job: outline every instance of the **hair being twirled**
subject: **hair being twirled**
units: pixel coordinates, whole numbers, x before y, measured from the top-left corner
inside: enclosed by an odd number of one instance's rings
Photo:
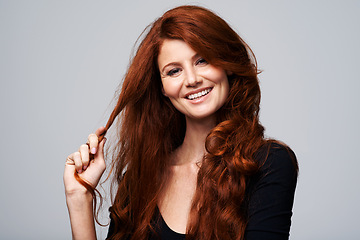
[[[175,109],[169,100],[161,92],[162,87],[157,62],[160,47],[164,39],[179,39],[184,41],[211,64],[226,70],[229,74],[230,91],[227,101],[217,114],[217,125],[208,135],[205,144],[207,152],[199,170],[196,192],[193,201],[186,238],[207,240],[212,239],[243,239],[247,220],[246,209],[246,186],[248,179],[259,169],[259,164],[254,159],[255,152],[266,142],[263,136],[264,129],[259,122],[260,91],[255,57],[249,47],[225,21],[207,9],[194,6],[182,6],[170,10],[152,24],[131,62],[123,83],[117,104],[106,127],[110,126],[118,116],[119,138],[114,150],[113,169],[118,188],[110,213],[114,224],[113,234],[109,239],[121,239],[128,236],[132,239],[145,239],[153,229],[151,222],[154,215],[159,194],[167,177],[170,155],[183,141],[186,126],[184,116]]]

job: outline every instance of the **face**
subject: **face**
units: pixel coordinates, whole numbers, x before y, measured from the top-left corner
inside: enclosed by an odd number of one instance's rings
[[[228,96],[229,90],[229,85],[227,75],[225,71],[210,64],[198,54],[182,40],[166,39],[161,46],[158,58],[158,63],[162,81],[164,95],[168,97],[174,106],[188,118],[193,119],[201,119],[211,117],[215,119],[215,113],[225,102]]]

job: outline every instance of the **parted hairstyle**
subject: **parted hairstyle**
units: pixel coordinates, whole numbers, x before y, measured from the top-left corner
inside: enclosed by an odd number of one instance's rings
[[[226,102],[217,112],[217,124],[208,135],[205,143],[206,153],[199,169],[196,190],[191,209],[186,238],[207,240],[212,239],[243,239],[247,222],[246,189],[248,179],[257,172],[260,166],[255,160],[256,151],[268,141],[264,139],[264,129],[259,120],[260,89],[257,76],[259,72],[253,52],[234,30],[221,18],[207,9],[201,7],[185,5],[169,10],[150,25],[133,58],[126,73],[116,105],[106,127],[108,129],[117,116],[118,139],[113,149],[112,169],[117,187],[117,192],[110,213],[113,223],[113,233],[108,239],[146,239],[154,228],[153,220],[159,195],[167,179],[171,153],[182,144],[186,130],[185,117],[173,106],[168,98],[162,94],[162,85],[157,61],[161,45],[165,39],[181,39],[209,63],[230,73],[228,77],[230,89]]]

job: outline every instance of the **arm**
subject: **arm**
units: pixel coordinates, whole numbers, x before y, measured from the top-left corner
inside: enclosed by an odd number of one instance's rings
[[[93,208],[93,198],[91,194],[87,192],[82,192],[84,193],[68,194],[66,195],[66,199],[71,225],[72,233],[72,237],[74,240],[87,239],[91,240],[96,238],[96,234],[94,221]]]
[[[297,177],[297,166],[293,160],[296,160],[292,152],[289,154],[285,147],[277,145],[276,149],[272,148],[264,164],[261,168],[260,173],[253,179],[252,184],[249,201],[249,211],[248,213],[249,219],[245,235],[245,240],[258,240],[262,239],[273,240],[285,240],[289,238],[289,234],[291,222],[292,210],[295,189]],[[292,154],[295,159],[292,159]]]
[[[96,187],[106,167],[103,153],[104,145],[106,140],[105,138],[98,144],[98,137],[104,130],[104,128],[99,128],[96,132],[96,134],[90,134],[88,140],[88,145],[85,144],[80,146],[79,151],[75,152],[68,156],[65,166],[64,175],[64,181],[66,200],[71,224],[73,240],[79,240],[84,239],[89,240],[96,239],[95,225],[94,221],[93,204],[93,198],[90,192],[74,178],[75,170],[82,179],[88,182],[91,186]],[[90,152],[94,155],[94,159],[90,161]]]

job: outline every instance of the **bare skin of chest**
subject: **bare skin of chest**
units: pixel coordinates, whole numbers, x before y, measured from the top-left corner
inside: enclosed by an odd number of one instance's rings
[[[199,167],[194,163],[188,163],[190,164],[178,165],[172,166],[170,170],[171,172],[169,179],[163,191],[159,200],[158,205],[160,212],[167,225],[174,231],[180,233],[186,233],[186,229],[189,217],[192,201],[195,191],[196,187],[197,175]]]

